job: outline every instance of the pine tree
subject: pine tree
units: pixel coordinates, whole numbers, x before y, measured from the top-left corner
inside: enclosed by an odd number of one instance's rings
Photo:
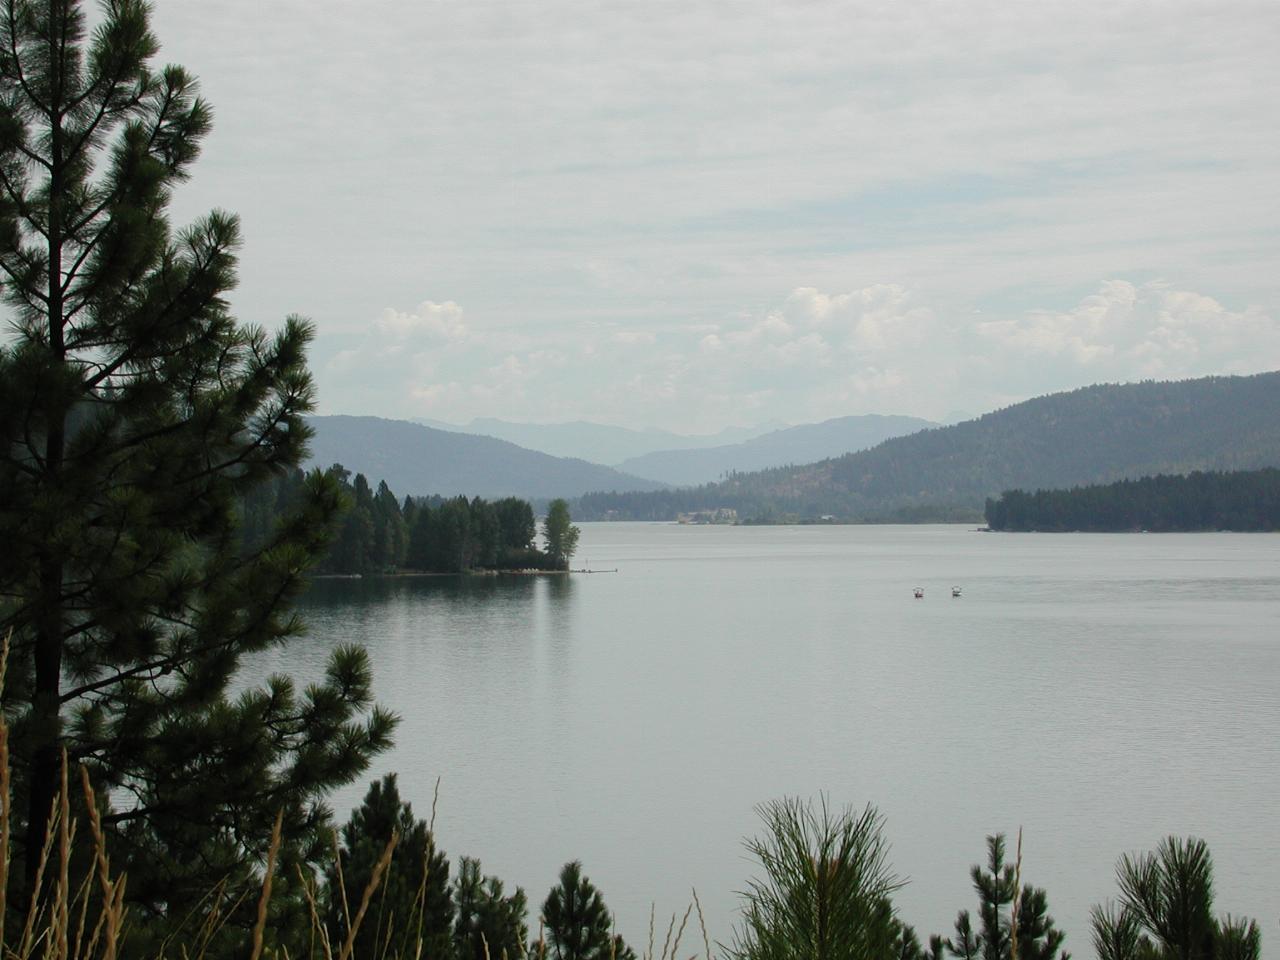
[[[966,960],[1010,960],[1013,956],[1013,903],[1017,899],[1017,957],[1021,960],[1069,960],[1069,955],[1058,951],[1066,937],[1047,913],[1047,897],[1043,889],[1021,885],[1015,865],[1005,863],[1005,836],[999,834],[987,837],[988,859],[986,868],[974,864],[971,870],[972,883],[979,900],[978,918],[980,927],[975,931],[969,911],[961,911],[955,923],[955,937],[944,944],[952,956]]]
[[[381,481],[374,500],[376,529],[375,536],[378,551],[376,560],[380,570],[395,569],[404,563],[408,540],[408,534],[405,520],[401,513],[399,503],[385,481]]]
[[[1093,942],[1100,960],[1255,960],[1261,956],[1261,932],[1255,920],[1228,915],[1214,918],[1213,860],[1203,839],[1166,837],[1154,853],[1122,857],[1117,867],[1120,906],[1095,907],[1092,912]]]
[[[618,937],[613,934],[613,919],[598,889],[582,874],[581,863],[574,861],[564,865],[557,885],[552,888],[542,906],[545,948],[537,951],[557,960],[633,960],[634,952]]]
[[[3,705],[11,717],[18,839],[15,870],[32,894],[36,858],[59,781],[61,752],[87,769],[109,805],[104,818],[114,866],[127,871],[135,918],[180,917],[221,881],[246,882],[266,846],[277,810],[284,810],[285,858],[315,859],[327,813],[321,799],[330,788],[353,780],[388,742],[394,719],[372,706],[369,662],[356,647],[336,652],[323,679],[301,692],[284,676],[255,685],[235,680],[242,659],[300,635],[303,626],[288,607],[326,541],[343,498],[332,479],[312,474],[294,508],[277,519],[264,543],[248,551],[237,529],[238,505],[253,488],[297,465],[304,455],[314,388],[304,362],[312,327],[294,316],[275,335],[233,321],[224,298],[234,282],[237,218],[217,211],[174,235],[165,216],[172,188],[188,176],[212,117],[191,76],[180,67],[151,68],[158,47],[143,0],[107,0],[91,34],[79,0],[4,0],[0,37],[0,280],[14,333],[0,351],[0,629],[14,632]]]
[[[454,910],[447,858],[436,846],[428,823],[415,817],[411,805],[401,801],[395,773],[372,783],[362,803],[341,830],[342,881],[333,865],[327,872],[327,922],[331,944],[345,944],[352,915],[365,888],[393,832],[399,836],[393,856],[354,942],[354,957],[446,957],[451,950]]]
[[[824,800],[818,808],[795,799],[784,799],[759,808],[766,825],[766,836],[748,841],[748,851],[759,861],[765,875],[750,882],[745,893],[742,926],[726,956],[734,960],[800,960],[817,956],[839,960],[870,960],[887,956],[900,946],[901,929],[894,917],[890,896],[902,885],[890,870],[882,817],[869,805],[859,814],[849,808],[834,814]]]
[[[454,942],[458,960],[498,960],[504,956],[511,960],[524,954],[528,932],[525,920],[528,899],[520,887],[509,897],[504,895],[503,884],[497,877],[484,877],[479,861],[463,856],[454,888],[456,911]]]
[[[512,497],[506,497],[493,504],[498,515],[501,532],[501,546],[504,551],[518,553],[530,550],[537,533],[537,527],[532,507],[527,501]]]
[[[543,531],[546,544],[546,552],[552,569],[567,569],[570,560],[576,549],[580,534],[579,528],[572,524],[567,502],[562,499],[554,499],[549,505],[547,514],[544,520]]]

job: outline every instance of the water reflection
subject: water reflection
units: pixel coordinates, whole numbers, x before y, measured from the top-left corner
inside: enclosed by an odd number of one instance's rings
[[[391,577],[318,578],[312,581],[302,599],[302,606],[315,610],[342,608],[354,604],[383,602],[387,600],[411,598],[418,603],[431,601],[487,603],[495,597],[520,599],[532,597],[536,578],[527,576],[401,576]]]
[[[506,661],[523,660],[533,669],[533,649],[544,649],[551,655],[547,666],[553,673],[568,670],[576,623],[575,588],[571,576],[467,576],[319,579],[312,584],[299,606],[314,642],[308,645],[316,656],[302,658],[309,663],[339,642],[362,642],[378,661],[380,673],[385,673],[384,655],[406,656],[408,649],[429,660],[443,658],[442,667],[493,671],[484,658],[494,656]],[[393,691],[401,678],[387,675],[383,680]]]

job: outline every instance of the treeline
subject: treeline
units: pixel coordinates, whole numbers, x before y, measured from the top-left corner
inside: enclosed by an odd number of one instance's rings
[[[981,513],[970,504],[949,502],[902,503],[880,506],[869,505],[850,493],[822,487],[822,481],[803,473],[802,468],[780,467],[754,473],[731,473],[720,483],[650,492],[604,492],[583,494],[572,502],[574,515],[585,520],[674,521],[680,513],[725,509],[736,510],[740,523],[764,525],[815,522],[828,515],[842,522],[913,523],[970,522],[977,520]],[[831,460],[812,466],[815,474],[830,467]],[[788,478],[795,480],[789,486],[780,482]],[[772,484],[777,484],[776,492],[771,492]]]
[[[1145,530],[1155,532],[1196,531],[1280,531],[1280,469],[1269,469],[1223,472],[1193,472],[1186,476],[1166,475],[1058,490],[1007,490],[997,499],[987,499],[985,513],[988,526],[991,530],[1062,532],[1068,531],[1113,532]]]
[[[401,502],[383,480],[374,490],[362,473],[353,474],[337,463],[325,472],[343,488],[349,504],[326,551],[313,572],[331,575],[375,575],[407,570],[446,573],[491,569],[557,569],[565,565],[536,546],[537,524],[531,503],[512,496],[491,502],[478,497],[405,497]],[[278,517],[286,515],[302,496],[307,481],[303,471],[295,469],[256,488],[243,505],[243,536],[247,545],[263,544],[271,534]]]

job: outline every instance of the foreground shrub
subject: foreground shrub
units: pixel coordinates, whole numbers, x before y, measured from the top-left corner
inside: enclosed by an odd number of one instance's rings
[[[1092,908],[1093,941],[1099,960],[1258,960],[1261,956],[1261,934],[1255,920],[1225,916],[1214,918],[1213,861],[1206,843],[1202,839],[1167,837],[1153,853],[1122,856],[1116,868],[1121,901]]]
[[[871,805],[858,814],[850,808],[832,813],[824,797],[818,806],[789,798],[764,805],[758,809],[765,823],[765,836],[747,841],[747,847],[763,870],[763,875],[750,881],[746,893],[741,927],[728,954],[737,960],[873,960],[890,956],[903,931],[893,916],[890,897],[902,884],[888,866],[888,846],[882,835],[883,819]]]
[[[635,960],[635,955],[622,938],[613,934],[614,921],[599,891],[582,872],[581,862],[573,861],[562,867],[558,885],[552,888],[542,907],[544,938],[536,946],[536,953],[558,960]]]

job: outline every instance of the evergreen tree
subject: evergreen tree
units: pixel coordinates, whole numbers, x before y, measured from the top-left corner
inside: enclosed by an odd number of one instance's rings
[[[434,519],[430,552],[431,559],[430,568],[440,572],[462,572],[471,568],[474,550],[471,526],[471,513],[470,504],[464,496],[448,499],[438,510],[433,511]]]
[[[1167,837],[1154,853],[1122,857],[1117,867],[1120,906],[1095,907],[1092,912],[1093,942],[1100,960],[1258,960],[1261,955],[1261,933],[1255,921],[1228,916],[1214,918],[1213,861],[1206,843],[1201,839]]]
[[[404,562],[408,543],[407,527],[397,500],[385,481],[380,481],[374,503],[376,530],[375,542],[378,550],[377,562],[380,570],[399,568]]]
[[[567,502],[562,499],[555,499],[549,505],[547,514],[544,520],[543,531],[548,559],[553,569],[567,569],[571,558],[576,549],[580,533],[580,529],[572,524]]]
[[[566,863],[562,869],[557,886],[552,888],[542,906],[545,944],[545,953],[556,960],[634,960],[634,953],[621,938],[612,933],[613,919],[600,893],[582,873],[580,861]]]
[[[504,896],[502,881],[495,877],[484,877],[478,859],[463,857],[454,889],[454,897],[457,911],[454,932],[454,944],[458,960],[499,960],[504,956],[511,960],[523,955],[528,934],[526,923],[527,897],[519,886],[513,896]]]
[[[895,935],[889,955],[894,960],[942,960],[945,956],[946,942],[942,937],[935,935],[930,937],[927,949],[922,946],[913,927],[893,917],[890,922]],[[885,901],[882,908],[892,910],[889,902]]]
[[[449,866],[445,855],[437,850],[427,822],[415,818],[410,804],[401,801],[395,774],[390,774],[371,784],[362,804],[341,829],[342,878],[340,882],[335,865],[328,868],[326,885],[327,909],[326,919],[331,943],[344,944],[360,897],[370,881],[374,868],[394,832],[399,838],[391,860],[354,942],[354,957],[445,957],[452,949],[453,900],[449,880]]]
[[[527,501],[513,497],[506,497],[496,502],[494,506],[498,516],[501,533],[501,546],[505,551],[520,552],[531,549],[537,533],[536,522],[532,507]]]
[[[790,798],[760,808],[767,827],[765,838],[748,841],[748,849],[759,861],[766,875],[750,882],[745,897],[743,927],[727,955],[734,960],[786,960],[822,957],[834,960],[878,960],[892,953],[902,936],[890,903],[891,894],[902,884],[890,871],[880,815],[869,805],[860,815],[848,809],[834,815],[824,803],[818,808]]]
[[[406,564],[415,570],[424,571],[432,569],[432,543],[434,536],[435,512],[428,502],[414,500],[412,509],[406,510],[406,516],[412,517],[409,527],[409,539],[406,555]]]
[[[217,211],[174,236],[165,217],[171,189],[188,175],[210,123],[210,110],[183,68],[150,66],[158,47],[144,0],[110,0],[91,36],[78,0],[5,0],[0,33],[0,280],[15,332],[0,353],[0,632],[14,631],[3,705],[12,719],[17,875],[29,896],[65,749],[72,765],[84,764],[109,805],[104,814],[113,866],[127,873],[135,917],[182,917],[222,880],[245,884],[265,849],[277,810],[284,810],[285,861],[315,858],[326,821],[325,792],[354,778],[389,741],[393,718],[372,707],[368,658],[354,647],[336,652],[323,680],[301,692],[284,676],[230,690],[242,657],[287,641],[303,629],[288,607],[328,537],[343,497],[331,478],[312,474],[293,509],[273,522],[264,543],[247,552],[237,527],[241,502],[256,486],[295,467],[304,455],[314,388],[304,362],[311,326],[291,317],[276,335],[235,323],[226,308],[240,235],[236,217]]]
[[[1014,865],[1005,862],[1005,842],[1002,834],[987,837],[988,859],[986,869],[974,864],[971,870],[973,886],[979,900],[977,931],[968,911],[961,911],[956,920],[954,938],[945,943],[952,956],[968,960],[1013,960],[1013,903],[1017,899],[1017,955],[1020,960],[1069,960],[1069,955],[1057,953],[1065,937],[1047,913],[1047,897],[1043,890],[1029,886],[1020,886]]]
[[[470,502],[470,529],[473,541],[472,558],[472,565],[484,568],[497,567],[501,540],[501,530],[498,515],[493,505],[476,496]]]

